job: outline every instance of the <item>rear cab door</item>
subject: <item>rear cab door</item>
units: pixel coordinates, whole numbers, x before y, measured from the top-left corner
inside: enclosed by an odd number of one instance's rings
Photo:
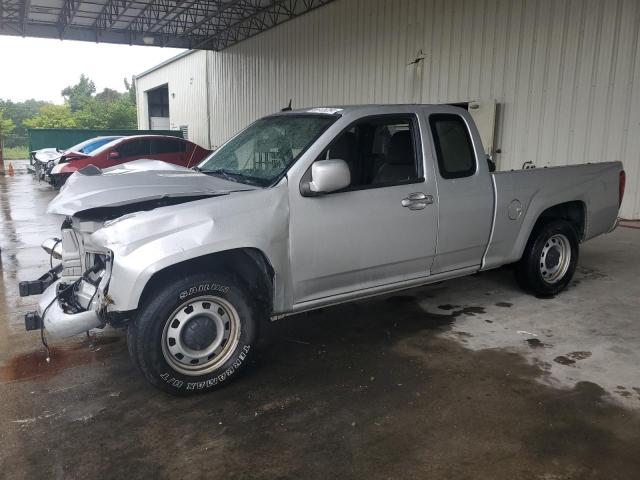
[[[437,182],[438,208],[438,231],[437,250],[431,271],[434,274],[469,268],[480,268],[492,231],[494,219],[494,190],[486,156],[479,135],[471,117],[465,109],[447,106],[425,106],[424,111],[431,152],[434,159]]]

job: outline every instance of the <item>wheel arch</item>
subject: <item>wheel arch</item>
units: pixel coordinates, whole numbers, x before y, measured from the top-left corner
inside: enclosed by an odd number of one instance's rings
[[[205,273],[215,271],[227,271],[237,275],[259,304],[263,308],[270,314],[273,310],[275,287],[275,271],[267,256],[259,248],[247,247],[221,251],[188,259],[166,267],[154,273],[145,284],[139,301],[139,305],[143,304],[150,295],[164,284],[166,279],[198,273]]]
[[[580,200],[576,200],[558,204],[550,207],[541,212],[538,216],[529,236],[539,227],[553,220],[563,219],[568,221],[574,228],[580,242],[585,238],[586,228],[586,204]]]
[[[560,219],[568,221],[575,229],[579,242],[584,240],[586,233],[587,208],[585,202],[581,200],[573,200],[556,204],[548,207],[539,213],[525,237],[526,241],[521,244],[518,254],[518,258],[521,258],[527,245],[538,229],[552,221]]]

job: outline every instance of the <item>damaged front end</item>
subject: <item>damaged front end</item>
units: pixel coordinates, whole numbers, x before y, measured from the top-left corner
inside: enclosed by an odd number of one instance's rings
[[[21,296],[42,294],[37,310],[25,315],[26,330],[46,329],[54,337],[71,336],[107,325],[122,326],[135,316],[144,288],[155,273],[176,264],[239,246],[269,251],[271,242],[255,234],[256,225],[264,225],[261,231],[268,231],[273,220],[255,205],[279,205],[287,199],[284,187],[278,191],[240,183],[154,160],[139,160],[103,170],[91,166],[73,174],[57,196],[49,204],[47,213],[64,216],[60,239],[51,239],[42,245],[52,258],[59,258],[61,263],[36,280],[20,283]],[[274,195],[279,200],[271,202]]]
[[[112,262],[112,253],[108,250],[102,249],[90,243],[90,234],[102,226],[97,222],[83,222],[76,219],[66,219],[62,226],[62,239],[49,239],[43,243],[43,247],[52,257],[62,262],[35,281],[19,282],[20,296],[42,294],[36,311],[27,313],[25,317],[25,326],[27,330],[46,329],[53,337],[69,337],[96,328],[103,327],[106,323],[107,315],[106,308],[109,303],[108,291]]]

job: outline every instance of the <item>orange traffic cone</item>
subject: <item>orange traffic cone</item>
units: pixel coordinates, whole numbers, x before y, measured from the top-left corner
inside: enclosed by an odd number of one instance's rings
[[[11,162],[9,164],[8,170],[8,174],[9,176],[13,176],[14,174],[14,168]]]

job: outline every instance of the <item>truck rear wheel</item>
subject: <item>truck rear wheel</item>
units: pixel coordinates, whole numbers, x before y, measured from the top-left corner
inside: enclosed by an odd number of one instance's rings
[[[573,276],[577,265],[579,249],[577,233],[571,224],[565,220],[552,220],[535,229],[528,242],[522,258],[516,267],[516,278],[523,289],[540,296],[548,296],[557,294],[565,288]]]
[[[132,344],[129,349],[134,361],[151,384],[171,394],[184,395],[210,391],[228,383],[243,369],[257,341],[259,312],[243,284],[231,274],[198,274],[190,276],[157,291],[141,309],[135,323],[129,326],[128,339]]]

